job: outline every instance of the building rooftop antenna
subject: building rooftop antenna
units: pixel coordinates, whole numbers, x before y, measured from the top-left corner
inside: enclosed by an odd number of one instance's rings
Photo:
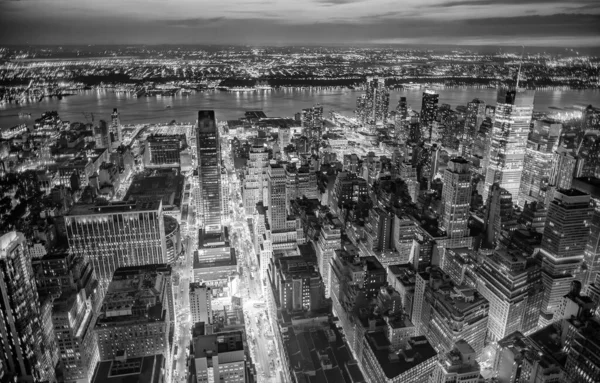
[[[524,51],[524,46],[522,46],[522,53],[519,65],[517,77],[515,91],[518,91],[519,87],[520,74],[523,61]]]

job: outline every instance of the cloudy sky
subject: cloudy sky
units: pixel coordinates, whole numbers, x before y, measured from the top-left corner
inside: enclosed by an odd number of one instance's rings
[[[566,46],[600,47],[600,0],[0,0],[0,44],[161,44],[166,43],[213,44],[362,44],[375,43],[489,45]]]

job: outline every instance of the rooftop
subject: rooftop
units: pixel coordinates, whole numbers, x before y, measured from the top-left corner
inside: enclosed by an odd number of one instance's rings
[[[105,204],[101,204],[83,203],[74,205],[67,215],[70,216],[84,216],[104,214],[114,214],[132,212],[159,211],[163,208],[160,200],[153,200],[151,201],[133,201],[129,202],[121,201],[110,202]]]
[[[392,379],[429,360],[437,358],[437,353],[424,336],[413,337],[409,339],[410,349],[402,350],[397,353],[390,353],[389,349],[390,344],[382,330],[365,334],[369,345],[384,373],[388,379]]]
[[[148,356],[137,358],[132,358],[122,361],[112,360],[97,362],[95,370],[91,383],[137,383],[141,382],[150,383],[158,383],[162,382],[162,378],[165,361],[163,355],[159,354],[157,355]]]
[[[194,352],[195,358],[204,358],[221,354],[238,351],[244,351],[243,340],[243,335],[242,331],[234,331],[230,332],[224,332],[207,335],[197,336],[193,341]],[[242,352],[240,360],[233,360],[229,359],[229,362],[239,361],[243,361],[244,357]]]

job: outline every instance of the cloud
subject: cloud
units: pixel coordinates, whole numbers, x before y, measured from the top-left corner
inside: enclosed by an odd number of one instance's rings
[[[366,0],[315,0],[316,3],[321,4],[327,6],[336,6],[349,4],[356,3],[360,3]]]

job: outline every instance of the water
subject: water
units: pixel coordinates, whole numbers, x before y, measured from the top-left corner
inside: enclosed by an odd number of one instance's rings
[[[93,113],[96,121],[102,119],[109,120],[113,108],[118,108],[122,124],[153,123],[167,123],[173,120],[180,122],[196,121],[197,111],[203,109],[214,109],[219,120],[237,119],[243,116],[245,110],[263,110],[269,117],[290,117],[303,109],[317,103],[323,104],[326,116],[331,109],[345,115],[352,115],[358,97],[363,91],[344,89],[321,90],[283,89],[278,90],[243,93],[232,93],[220,91],[201,92],[187,96],[134,98],[126,94],[116,94],[110,91],[98,90],[86,91],[61,99],[43,99],[42,102],[22,105],[8,104],[0,106],[0,128],[11,127],[24,122],[30,124],[45,111],[56,110],[62,119],[68,121],[87,121],[83,113]],[[576,104],[585,104],[600,105],[600,90],[542,90],[535,93],[535,111],[550,112],[549,107],[570,107]],[[474,98],[479,98],[491,104],[495,104],[496,89],[460,88],[445,88],[437,90],[440,95],[440,103],[446,103],[452,106],[465,105]],[[421,108],[422,89],[392,91],[390,99],[390,109],[395,108],[400,97],[405,95],[410,106],[417,110]],[[18,112],[31,113],[32,118],[18,118]]]

